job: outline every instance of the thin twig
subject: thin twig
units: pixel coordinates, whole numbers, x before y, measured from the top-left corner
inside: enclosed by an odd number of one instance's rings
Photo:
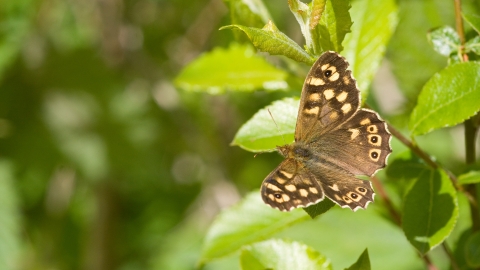
[[[478,128],[475,124],[475,115],[473,117],[465,121],[464,124],[465,149],[466,153],[466,164],[471,164],[475,163],[476,159],[476,144],[475,144]],[[470,184],[465,186],[466,191],[473,199],[473,201],[469,199],[470,203],[470,210],[472,222],[472,231],[475,232],[480,231],[480,214],[477,201],[477,189],[476,184]],[[461,0],[454,0],[454,4],[456,28],[457,33],[460,39],[461,44],[460,48],[461,60],[463,62],[468,62],[468,57],[464,50],[465,39],[465,35],[463,25],[463,21],[461,15]]]
[[[460,267],[459,267],[457,262],[450,249],[448,246],[448,244],[444,241],[442,244],[442,246],[445,252],[449,258],[451,262],[452,269],[455,270],[460,270]]]
[[[392,203],[381,182],[376,176],[372,176],[371,178],[374,188],[385,204],[385,205],[391,216],[395,222],[400,228],[401,226],[401,216],[399,212],[394,208],[393,203]]]

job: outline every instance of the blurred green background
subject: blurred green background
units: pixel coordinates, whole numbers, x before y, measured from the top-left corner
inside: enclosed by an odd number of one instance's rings
[[[215,46],[226,46],[234,39],[231,31],[218,31],[219,27],[229,23],[228,10],[221,0],[177,1],[151,0],[6,0],[0,4],[0,269],[176,269],[171,263],[192,268],[198,258],[202,237],[217,212],[237,201],[243,192],[258,188],[265,175],[281,158],[276,156],[253,159],[253,154],[229,145],[237,129],[256,111],[272,100],[276,93],[245,93],[216,96],[178,91],[171,82],[186,64]],[[286,0],[281,6],[271,2],[271,12],[287,12]],[[281,27],[295,22],[291,17],[279,23]]]

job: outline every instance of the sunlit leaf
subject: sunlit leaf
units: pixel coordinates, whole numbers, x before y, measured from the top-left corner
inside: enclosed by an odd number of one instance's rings
[[[260,57],[256,55],[252,48],[247,46],[233,45],[226,49],[218,48],[201,56],[186,66],[176,78],[175,83],[181,88],[192,91],[202,91],[214,94],[222,93],[228,90],[237,91],[251,91],[259,89],[266,89],[271,90],[286,89],[288,85],[286,81],[287,73],[273,66]]]
[[[369,255],[368,256],[368,251],[366,248],[365,250],[360,256],[356,262],[351,266],[350,267],[345,269],[346,270],[369,270],[371,269]]]
[[[454,14],[451,2],[442,0],[433,0],[429,1],[397,1],[399,9],[398,17],[400,22],[397,27],[388,48],[388,58],[393,72],[399,85],[399,88],[409,101],[408,105],[414,102],[423,86],[430,77],[441,69],[446,65],[445,58],[434,51],[425,36],[429,30],[440,25],[449,25],[453,23]]]
[[[265,108],[260,110],[249,120],[241,127],[235,136],[232,145],[236,145],[253,152],[265,152],[274,151],[277,146],[288,144],[293,142],[297,115],[298,112],[299,100],[291,98],[286,98],[275,102]]]
[[[471,52],[469,51],[476,53],[474,54],[480,55],[480,36],[477,36],[473,38],[465,43],[465,48],[466,52]]]
[[[256,243],[243,249],[240,258],[241,268],[245,270],[262,270],[266,269],[285,270],[297,269],[326,270],[332,269],[331,265],[328,259],[317,251],[306,245],[298,242],[287,241],[278,239],[273,239],[267,241]]]
[[[346,34],[351,32],[352,23],[352,19],[349,11],[351,7],[350,2],[346,0],[326,0],[325,8],[320,19],[320,21],[316,27],[312,32],[312,36],[315,44],[320,44],[322,51],[332,50],[340,53],[343,49],[342,43],[346,36]]]
[[[423,255],[444,241],[452,231],[458,217],[458,205],[456,192],[448,176],[442,171],[424,170],[413,183],[405,196],[402,223],[402,227],[410,243]]]
[[[351,33],[345,37],[344,45],[345,49],[343,55],[349,62],[354,76],[360,89],[365,97],[373,77],[377,71],[385,52],[388,43],[394,31],[397,24],[397,8],[394,0],[359,0],[352,2],[351,15],[354,22]]]
[[[480,15],[472,13],[467,13],[465,12],[462,14],[464,19],[472,26],[479,35],[480,33]]]
[[[436,74],[427,82],[419,96],[417,104],[411,115],[409,126],[413,135],[420,135],[442,127],[457,125],[470,117],[480,110],[480,70],[480,63],[475,62],[455,63]]]
[[[288,4],[291,12],[292,12],[298,23],[300,27],[300,29],[305,39],[306,45],[306,47],[311,51],[315,51],[313,50],[312,37],[310,31],[310,19],[311,11],[310,7],[306,4],[299,0],[288,0]]]
[[[271,21],[261,29],[239,25],[231,25],[220,28],[220,30],[227,29],[238,29],[244,32],[249,38],[257,49],[261,51],[266,52],[272,55],[283,55],[297,61],[309,64],[313,64],[314,60],[296,43],[283,33],[279,31],[277,27]]]
[[[311,12],[309,26],[310,30],[312,30],[317,26],[320,21],[320,20],[322,17],[323,13],[325,10],[327,0],[313,0],[311,6]]]
[[[470,184],[480,183],[480,171],[471,171],[469,172],[458,176],[458,184],[463,184],[461,185]]]
[[[465,252],[465,256],[467,263],[470,267],[476,268],[480,267],[480,232],[476,232],[469,237],[466,243]]]
[[[455,53],[459,50],[460,43],[460,39],[456,31],[452,27],[448,26],[443,26],[432,31],[428,33],[427,37],[432,44],[434,50],[444,56],[449,56]]]
[[[267,23],[272,17],[269,13],[262,0],[229,0],[224,2],[229,3],[229,8],[232,25],[233,24],[245,25],[253,27],[261,27]]]
[[[310,219],[304,212],[299,209],[288,212],[283,212],[272,208],[266,205],[262,200],[259,191],[255,191],[246,196],[238,205],[225,210],[219,215],[211,226],[206,235],[201,259],[202,263],[227,255],[238,250],[243,246],[259,241],[268,237],[277,232],[298,222]]]

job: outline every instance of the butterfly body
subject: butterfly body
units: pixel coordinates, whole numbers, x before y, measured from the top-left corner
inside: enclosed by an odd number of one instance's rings
[[[269,205],[285,212],[298,207],[305,207],[323,200],[325,196],[342,207],[348,207],[355,211],[360,208],[364,208],[373,201],[374,193],[370,182],[358,179],[355,175],[366,175],[370,176],[386,165],[386,159],[391,152],[390,143],[390,134],[384,121],[373,111],[366,109],[360,109],[360,92],[357,87],[346,60],[335,52],[326,52],[315,62],[306,78],[302,92],[295,134],[295,141],[291,144],[277,147],[278,151],[285,157],[284,161],[266,177],[262,185],[262,199]]]

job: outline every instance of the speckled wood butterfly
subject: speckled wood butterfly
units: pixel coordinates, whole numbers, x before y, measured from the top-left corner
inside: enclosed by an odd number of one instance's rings
[[[391,136],[385,123],[375,111],[359,108],[361,96],[350,70],[347,70],[349,64],[343,57],[336,53],[330,51],[323,53],[310,70],[303,86],[295,133],[295,143],[276,148],[286,159],[272,172],[262,182],[261,194],[264,202],[272,207],[283,211],[287,211],[299,207],[305,207],[323,200],[325,196],[343,208],[350,208],[354,211],[360,208],[365,208],[374,198],[374,192],[370,181],[358,179],[355,175],[366,175],[371,176],[386,165],[386,159],[391,152],[390,141]]]

